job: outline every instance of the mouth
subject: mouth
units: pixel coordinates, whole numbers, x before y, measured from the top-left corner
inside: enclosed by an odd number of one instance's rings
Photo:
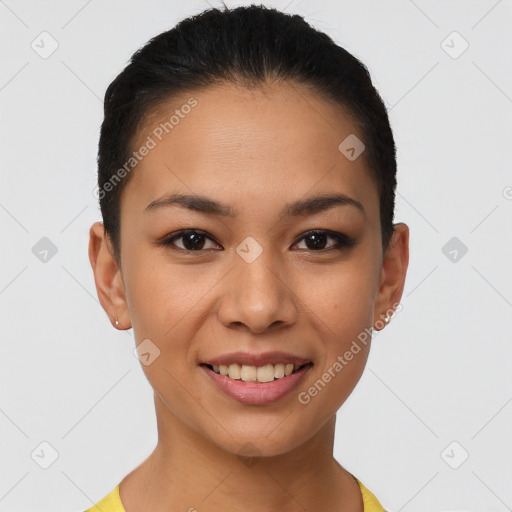
[[[289,354],[275,352],[257,355],[239,352],[200,363],[199,366],[214,388],[222,391],[224,395],[246,405],[266,405],[279,401],[296,389],[313,367],[312,361]]]
[[[255,383],[267,383],[272,382],[278,379],[282,379],[299,372],[306,367],[312,366],[313,362],[307,362],[303,364],[284,363],[270,364],[259,366],[249,365],[234,363],[228,365],[220,364],[220,365],[204,363],[200,365],[217,374],[233,380]]]

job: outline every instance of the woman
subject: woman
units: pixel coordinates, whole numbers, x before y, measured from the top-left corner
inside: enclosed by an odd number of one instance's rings
[[[409,230],[404,223],[393,224],[396,180],[395,146],[386,110],[363,64],[301,18],[260,6],[208,10],[155,37],[132,57],[131,62],[107,89],[99,147],[98,187],[103,222],[91,226],[89,253],[100,303],[117,329],[133,328],[142,369],[154,390],[159,442],[151,455],[90,511],[200,510],[377,512],[384,510],[374,495],[332,457],[336,414],[360,379],[369,353],[372,330],[382,330],[400,303],[407,269]]]

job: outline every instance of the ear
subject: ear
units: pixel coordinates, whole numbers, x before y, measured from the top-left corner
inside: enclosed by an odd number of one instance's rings
[[[96,288],[98,297],[103,308],[109,317],[112,324],[118,329],[124,330],[131,328],[131,322],[125,293],[125,289],[120,268],[115,260],[111,241],[101,222],[96,222],[90,227],[89,250],[89,259],[93,270]],[[117,317],[119,325],[115,323]]]
[[[383,258],[379,288],[377,293],[374,311],[374,327],[377,331],[382,329],[386,325],[384,318],[388,315],[391,317],[398,306],[402,296],[409,259],[409,229],[407,225],[403,223],[394,224],[394,232],[388,248]]]

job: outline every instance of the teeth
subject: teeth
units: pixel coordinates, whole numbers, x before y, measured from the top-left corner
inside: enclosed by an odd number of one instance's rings
[[[258,382],[262,383],[271,382],[275,379],[282,378],[291,374],[299,369],[301,365],[287,364],[283,364],[279,363],[274,365],[270,364],[259,367],[254,366],[233,364],[229,365],[212,365],[214,372],[224,376],[229,376],[229,378],[236,380],[242,380],[246,382]]]
[[[284,364],[277,364],[275,365],[274,366],[274,376],[277,380],[277,378],[281,378],[285,376],[285,368]]]
[[[241,378],[241,367],[237,364],[230,364],[228,368],[228,374],[229,378],[233,379],[238,380]]]
[[[270,364],[260,367],[257,368],[257,381],[260,382],[270,382],[274,380],[275,374],[274,366]]]
[[[253,366],[249,366],[243,365],[241,368],[240,375],[241,379],[246,382],[253,382],[257,380],[257,368]]]

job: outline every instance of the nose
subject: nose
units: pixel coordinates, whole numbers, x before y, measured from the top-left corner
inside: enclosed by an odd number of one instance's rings
[[[265,254],[269,251],[264,251],[256,260],[249,263],[235,255],[235,266],[229,273],[225,281],[218,313],[219,320],[228,328],[247,329],[253,333],[260,333],[289,326],[295,323],[298,317],[298,299],[293,290],[292,279],[282,266],[278,265]]]

